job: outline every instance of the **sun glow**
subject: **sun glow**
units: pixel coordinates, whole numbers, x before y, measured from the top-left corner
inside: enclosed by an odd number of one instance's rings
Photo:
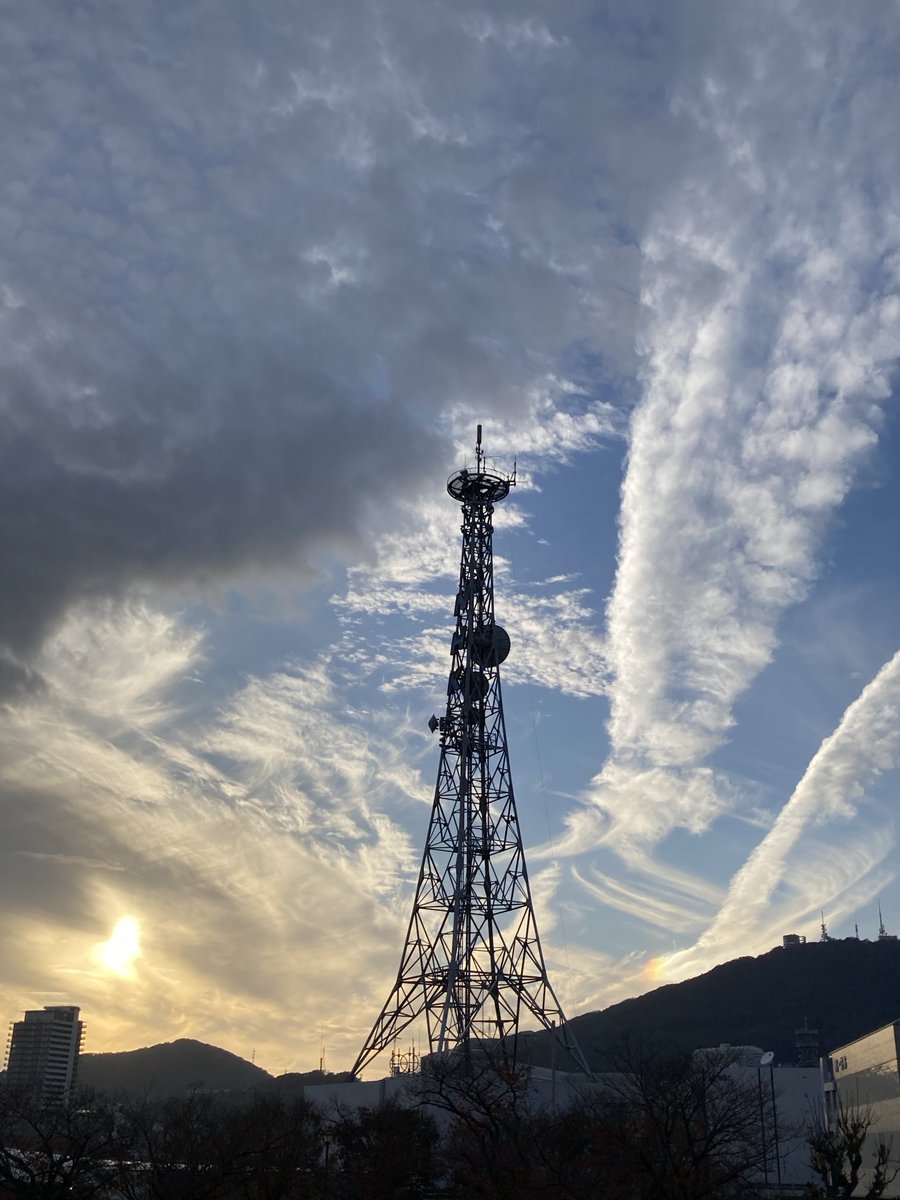
[[[93,955],[95,961],[112,973],[123,978],[135,978],[134,960],[141,956],[140,941],[140,924],[134,916],[123,916],[116,923],[109,939],[95,947]]]
[[[656,982],[665,980],[668,955],[663,955],[650,959],[644,968],[644,973],[646,977]]]

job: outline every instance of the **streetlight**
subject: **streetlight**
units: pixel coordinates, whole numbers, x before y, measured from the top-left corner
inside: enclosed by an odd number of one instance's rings
[[[333,1140],[333,1136],[330,1130],[325,1132],[323,1136],[324,1152],[324,1195],[327,1200],[329,1193],[329,1162],[330,1148]]]
[[[766,1126],[761,1077],[761,1068],[764,1064],[768,1056],[768,1053],[762,1056],[757,1067],[759,1108],[762,1144],[764,1175],[765,1186],[768,1187],[768,1151],[766,1141]]]
[[[770,1078],[770,1087],[773,1110],[773,1135],[777,1183],[780,1191],[782,1182],[777,1116],[777,1104],[774,1083],[774,1069],[773,1064],[774,1052],[768,1051],[761,1056],[758,1067],[758,1082],[760,1098],[761,1112],[762,1114],[762,1092],[760,1071],[762,1067],[768,1066]],[[765,1174],[766,1184],[768,1184],[767,1154],[765,1160]],[[764,1155],[765,1153],[765,1140],[764,1142]]]

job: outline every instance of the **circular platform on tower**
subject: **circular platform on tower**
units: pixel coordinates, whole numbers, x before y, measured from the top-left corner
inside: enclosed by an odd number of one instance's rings
[[[476,472],[463,468],[450,476],[447,485],[448,494],[461,503],[494,503],[506,497],[510,489],[510,482],[508,478],[485,471]]]

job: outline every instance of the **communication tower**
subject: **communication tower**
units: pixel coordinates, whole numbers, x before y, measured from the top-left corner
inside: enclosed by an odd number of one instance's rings
[[[878,941],[882,942],[898,940],[897,935],[887,933],[884,923],[879,899],[878,904],[879,926]]]
[[[536,1023],[548,1029],[574,1069],[590,1073],[573,1038],[547,974],[534,913],[511,776],[499,671],[510,650],[509,636],[495,620],[492,539],[494,506],[507,496],[516,479],[487,469],[480,424],[477,429],[475,470],[464,468],[450,476],[447,486],[450,496],[462,505],[462,546],[445,716],[430,718],[429,727],[440,736],[440,758],[433,804],[413,906],[396,981],[353,1067],[356,1076],[414,1022],[424,1021],[430,1053],[458,1052],[466,1062],[476,1046],[515,1061],[521,1022]]]

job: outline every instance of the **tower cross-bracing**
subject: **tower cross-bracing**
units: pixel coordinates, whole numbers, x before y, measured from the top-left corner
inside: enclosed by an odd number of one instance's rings
[[[412,1025],[426,1030],[429,1052],[469,1051],[476,1044],[515,1058],[521,1025],[536,1025],[551,1029],[574,1069],[587,1071],[583,1057],[565,1027],[565,1017],[548,978],[533,907],[511,776],[499,670],[510,649],[509,635],[495,622],[492,539],[494,506],[507,496],[516,479],[487,470],[478,426],[475,469],[460,469],[448,479],[448,493],[462,505],[462,546],[445,715],[429,724],[440,735],[440,756],[435,793],[413,906],[396,981],[352,1069],[355,1076]]]

